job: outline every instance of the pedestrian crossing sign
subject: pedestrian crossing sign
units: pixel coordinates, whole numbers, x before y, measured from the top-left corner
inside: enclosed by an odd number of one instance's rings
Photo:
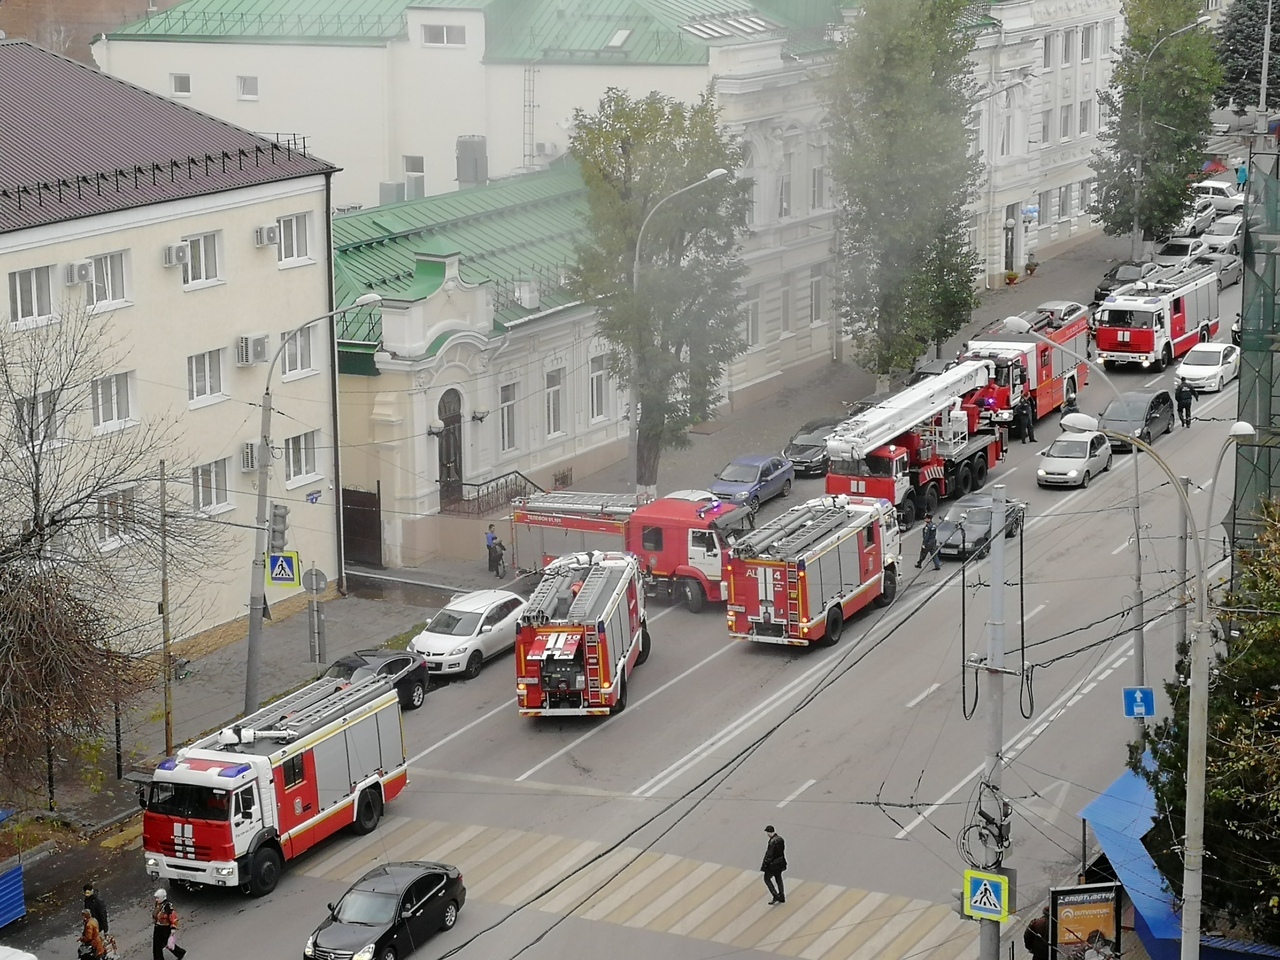
[[[1010,910],[1010,891],[1009,878],[1001,874],[990,873],[974,870],[966,870],[964,874],[964,914],[977,919],[984,919],[1002,922],[1008,918]]]
[[[291,552],[268,553],[267,573],[269,583],[276,586],[291,587],[297,588],[301,586],[301,572],[298,552]]]

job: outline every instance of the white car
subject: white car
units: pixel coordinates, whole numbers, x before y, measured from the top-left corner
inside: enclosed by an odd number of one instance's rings
[[[514,648],[519,618],[527,603],[524,599],[508,591],[495,589],[478,591],[456,596],[428,622],[426,626],[409,644],[409,649],[422,655],[426,661],[429,674],[461,674],[467,679],[473,679],[479,675],[485,661]]]
[[[1195,200],[1192,209],[1175,228],[1173,235],[1177,237],[1197,236],[1206,232],[1213,224],[1217,215],[1217,211],[1209,197],[1200,197]]]
[[[1216,392],[1222,390],[1225,384],[1239,375],[1241,352],[1236,345],[1210,342],[1197,344],[1187,353],[1177,368],[1175,374],[1176,379],[1186,379],[1189,384],[1198,390]]]
[[[1242,245],[1243,217],[1239,215],[1228,215],[1220,218],[1211,225],[1203,234],[1201,238],[1212,251],[1239,254]]]
[[[1243,209],[1244,195],[1238,191],[1236,184],[1212,179],[1193,184],[1193,191],[1196,195],[1209,198],[1220,213],[1235,214],[1240,214]]]
[[[1207,246],[1203,240],[1196,238],[1179,237],[1167,241],[1159,247],[1154,256],[1154,261],[1162,266],[1184,266],[1199,256],[1208,252]]]
[[[1092,477],[1111,469],[1113,456],[1108,439],[1102,432],[1091,431],[1087,432],[1066,432],[1053,441],[1050,447],[1040,452],[1041,462],[1037,470],[1037,483],[1039,487],[1056,486],[1088,487]]]

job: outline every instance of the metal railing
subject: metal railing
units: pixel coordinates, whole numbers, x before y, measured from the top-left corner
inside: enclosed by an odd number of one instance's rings
[[[443,484],[441,488],[441,513],[456,516],[483,516],[508,507],[514,498],[528,496],[535,492],[546,492],[543,488],[519,471],[512,471],[482,483],[470,483],[464,482]]]

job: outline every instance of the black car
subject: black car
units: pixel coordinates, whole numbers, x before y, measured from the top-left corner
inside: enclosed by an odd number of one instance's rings
[[[1147,278],[1156,271],[1160,269],[1159,265],[1151,261],[1143,261],[1125,260],[1117,263],[1106,273],[1095,289],[1094,302],[1100,302],[1119,287]]]
[[[329,915],[308,939],[302,955],[309,960],[395,960],[406,957],[438,931],[452,929],[467,898],[462,876],[456,867],[436,862],[391,862],[374,867],[352,885],[336,904],[329,904]]]
[[[1176,413],[1173,399],[1168,390],[1126,392],[1112,400],[1098,420],[1098,429],[1135,437],[1149,444],[1156,437],[1174,430]],[[1113,450],[1129,450],[1133,444],[1109,436],[1110,443]]]
[[[962,497],[949,506],[945,516],[937,522],[937,538],[939,553],[942,557],[963,559],[982,552],[988,547],[991,537],[993,496],[985,493],[974,493]],[[1006,500],[1005,538],[1011,538],[1017,535],[1024,522],[1026,505],[1020,501]]]
[[[789,441],[782,452],[783,457],[792,462],[796,475],[824,476],[827,472],[829,464],[826,439],[844,418],[839,416],[829,416],[812,420],[804,424]]]
[[[426,660],[419,654],[410,651],[389,649],[368,649],[354,652],[333,662],[323,677],[350,682],[355,682],[372,675],[385,676],[391,680],[400,697],[402,706],[406,709],[416,709],[422,705],[429,681]]]

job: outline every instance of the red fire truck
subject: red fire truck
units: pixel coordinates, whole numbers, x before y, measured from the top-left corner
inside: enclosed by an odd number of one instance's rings
[[[1213,267],[1194,264],[1187,267],[1172,267],[1118,290],[1101,302],[1096,315],[1096,341],[1099,357],[1109,370],[1122,363],[1133,363],[1162,370],[1197,343],[1211,340],[1219,328],[1219,296],[1218,277]]]
[[[838,641],[844,625],[857,612],[870,604],[887,605],[895,597],[902,540],[894,506],[888,500],[853,496],[824,496],[796,506],[741,538],[732,550],[728,628],[734,639],[793,645],[832,645]]]
[[[399,698],[387,678],[374,676],[349,684],[331,679],[317,681],[226,728],[185,747],[159,765],[144,795],[143,840],[146,873],[154,879],[241,889],[258,897],[274,890],[283,865],[346,826],[363,835],[376,829],[385,803],[395,798],[408,783]]]
[[[839,424],[828,439],[829,469],[825,487],[829,494],[850,494],[883,499],[895,504],[904,527],[910,527],[919,515],[933,512],[942,498],[966,495],[984,484],[989,471],[1005,454],[1005,429],[984,415],[971,398],[994,379],[994,363],[989,360],[968,360],[914,384]]]
[[[634,668],[649,658],[650,640],[646,623],[642,574],[637,558],[629,554],[597,551],[561,557],[547,565],[520,618],[516,642],[517,700],[522,716],[594,716],[620,713],[626,706],[628,680]]]
[[[706,601],[721,602],[726,598],[723,567],[730,543],[754,522],[749,510],[711,498],[696,501],[685,497],[667,497],[645,503],[635,495],[556,491],[513,500],[512,523],[516,565],[539,569],[561,555],[595,549],[629,552],[641,558],[647,595],[681,599],[692,612],[701,612]]]
[[[971,340],[961,358],[967,360],[990,360],[994,366],[994,377],[965,400],[998,423],[1009,424],[1013,418],[1013,411],[1024,398],[1028,400],[1037,419],[1061,407],[1068,396],[1075,396],[1086,383],[1088,365],[1027,334],[1008,332],[998,327]],[[1088,353],[1090,332],[1088,313],[1083,310],[1073,317],[1052,304],[1020,315],[1035,332],[1083,357]]]

